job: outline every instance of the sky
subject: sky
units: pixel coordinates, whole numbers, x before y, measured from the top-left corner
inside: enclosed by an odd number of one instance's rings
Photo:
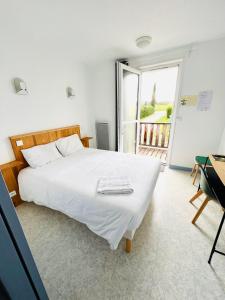
[[[176,67],[173,67],[155,70],[151,71],[143,72],[142,75],[141,103],[147,102],[151,102],[154,83],[156,83],[156,103],[163,103],[174,102],[176,88],[176,84],[178,69],[177,65]]]

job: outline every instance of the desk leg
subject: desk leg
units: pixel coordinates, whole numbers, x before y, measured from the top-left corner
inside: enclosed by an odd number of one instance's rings
[[[222,229],[225,218],[225,211],[224,213],[220,223],[218,231],[216,235],[216,237],[212,248],[208,262],[210,265],[212,257],[215,251],[217,242],[220,234],[221,230]]]

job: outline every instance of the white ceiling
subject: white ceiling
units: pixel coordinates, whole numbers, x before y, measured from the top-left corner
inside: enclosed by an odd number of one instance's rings
[[[219,37],[225,36],[225,0],[19,0],[1,0],[0,23],[0,44],[6,49],[14,51],[33,51],[44,52],[64,53],[79,60],[93,61],[101,59],[137,56],[156,51]],[[146,50],[136,48],[135,39],[142,35],[152,35],[152,45]]]

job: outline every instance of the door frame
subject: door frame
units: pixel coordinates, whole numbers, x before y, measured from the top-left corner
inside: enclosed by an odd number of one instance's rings
[[[33,299],[49,300],[44,286],[28,244],[25,236],[14,207],[13,203],[11,199],[6,185],[1,172],[0,173],[0,214],[3,220],[9,236],[11,240],[12,248],[14,249],[26,276],[35,296]],[[6,290],[13,287],[12,292],[8,291],[10,295],[16,293],[18,289],[23,293],[21,290],[21,285],[18,281],[18,278],[15,277],[15,283],[14,281],[11,286],[11,280],[10,282],[10,286],[5,286]],[[4,265],[4,260],[2,263],[2,268],[6,268],[7,272],[7,276],[5,278],[5,285],[7,282],[7,278],[10,278],[11,273],[16,271],[18,267],[15,266],[15,270],[11,270],[7,265]],[[21,277],[21,283],[23,279]],[[3,286],[4,282],[1,282]]]
[[[132,123],[136,123],[136,129],[135,150],[135,155],[137,150],[138,145],[139,133],[139,120],[140,104],[141,82],[141,76],[142,72],[138,69],[136,69],[120,62],[121,61],[117,61],[116,64],[116,84],[117,82],[116,89],[116,150],[119,151],[121,150],[122,142],[122,123],[122,119],[123,103],[121,100],[123,96],[123,85],[119,84],[122,82],[123,76],[123,71],[125,70],[135,74],[139,75],[139,79],[137,95],[137,111],[136,120],[134,121],[126,121],[127,124]]]
[[[181,119],[179,115],[179,101],[181,93],[181,84],[183,75],[184,59],[176,59],[178,60],[166,61],[162,61],[158,63],[146,66],[143,66],[139,67],[139,68],[142,73],[155,70],[161,69],[178,66],[178,72],[177,77],[175,94],[174,105],[174,110],[172,116],[171,123],[170,136],[167,155],[166,164],[166,165],[170,165],[171,159],[174,140],[174,138],[176,127],[176,120]]]

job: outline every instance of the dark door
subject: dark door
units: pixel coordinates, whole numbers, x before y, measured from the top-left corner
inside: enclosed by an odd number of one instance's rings
[[[28,245],[21,226],[18,219],[12,202],[5,184],[1,174],[0,175],[0,294],[0,299],[30,299],[28,300],[39,299],[43,300],[48,299],[48,297],[39,274],[32,255]]]

